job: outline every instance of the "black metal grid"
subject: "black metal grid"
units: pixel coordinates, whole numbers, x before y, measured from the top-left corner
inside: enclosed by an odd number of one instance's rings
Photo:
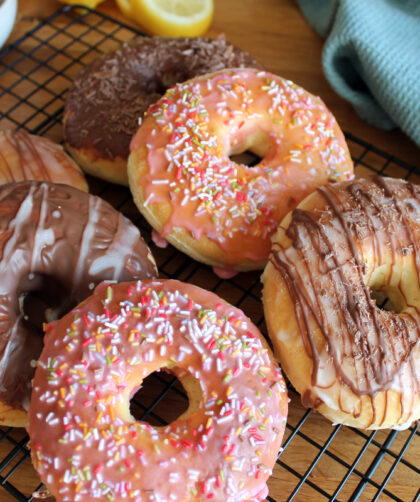
[[[420,433],[417,425],[401,432],[391,430],[366,432],[342,426],[333,426],[321,416],[303,408],[296,393],[290,388],[290,412],[283,447],[269,484],[271,494],[277,494],[277,498],[267,497],[270,502],[286,500],[306,501],[337,500],[375,500],[420,501]],[[65,7],[50,18],[42,22],[15,43],[0,52],[0,128],[24,128],[29,132],[48,136],[57,141],[62,141],[61,121],[64,95],[70,83],[84,65],[139,33],[134,29],[100,13],[84,8]],[[230,280],[220,280],[205,266],[193,261],[171,247],[159,249],[151,242],[149,226],[138,214],[127,189],[90,179],[91,190],[109,201],[137,224],[151,247],[157,262],[161,275],[187,281],[211,290],[241,309],[266,333],[260,298],[261,289],[258,273],[243,273]],[[0,502],[33,501],[31,493],[42,486],[30,463],[27,437],[23,429],[0,428]],[[171,375],[156,373],[148,377],[141,392],[132,403],[131,409],[135,416],[157,424],[165,424],[176,418],[173,411],[186,406],[186,397],[178,381]],[[373,172],[419,181],[420,170],[401,161],[348,133],[347,138],[358,176]]]

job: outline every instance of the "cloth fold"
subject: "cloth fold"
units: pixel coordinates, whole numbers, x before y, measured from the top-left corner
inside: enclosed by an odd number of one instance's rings
[[[296,0],[303,14],[311,26],[326,40],[323,50],[322,59],[323,69],[327,79],[336,92],[352,103],[359,116],[367,122],[379,128],[390,130],[397,125],[420,146],[420,0]]]

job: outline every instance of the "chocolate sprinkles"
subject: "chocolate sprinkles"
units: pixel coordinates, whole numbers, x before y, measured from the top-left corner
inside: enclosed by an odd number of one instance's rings
[[[66,141],[71,147],[92,149],[97,156],[112,160],[118,157],[125,159],[129,156],[129,142],[139,126],[139,120],[150,105],[157,101],[169,87],[196,76],[230,67],[245,67],[262,68],[250,55],[227,42],[223,37],[213,38],[179,38],[137,37],[117,50],[106,54],[83,69],[75,79],[66,96],[64,119],[64,133]]]

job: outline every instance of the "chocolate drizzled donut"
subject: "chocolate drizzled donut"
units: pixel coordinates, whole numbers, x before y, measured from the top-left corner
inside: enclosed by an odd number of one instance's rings
[[[64,119],[64,132],[67,148],[86,172],[110,181],[127,185],[126,164],[129,153],[129,145],[131,138],[137,130],[139,121],[148,107],[160,98],[167,88],[190,78],[229,67],[261,67],[251,56],[229,43],[223,37],[215,38],[177,38],[139,37],[134,40],[124,44],[117,50],[106,54],[83,69],[75,79],[66,96]]]
[[[88,185],[82,172],[75,162],[65,153],[62,146],[45,137],[30,134],[23,130],[1,130],[0,135],[0,184],[30,180],[47,181],[57,183],[64,183],[84,191],[88,191]]]
[[[361,427],[375,428],[408,426],[420,416],[420,261],[420,188],[410,183],[376,176],[365,180],[325,186],[309,197],[282,223],[275,239],[269,265],[264,276],[264,299],[270,334],[286,373],[301,394],[304,405],[317,408],[333,420]],[[291,306],[294,319],[282,326],[280,320]],[[379,307],[375,298],[389,298],[388,310]],[[273,306],[284,299],[286,303],[280,309]],[[277,288],[274,281],[281,281]]]
[[[30,383],[34,370],[31,362],[39,356],[43,345],[42,322],[58,318],[90,295],[94,287],[103,280],[128,280],[154,277],[156,273],[155,263],[137,228],[110,205],[101,199],[64,185],[32,181],[0,186],[0,423],[23,425],[27,419],[24,410],[29,403]]]

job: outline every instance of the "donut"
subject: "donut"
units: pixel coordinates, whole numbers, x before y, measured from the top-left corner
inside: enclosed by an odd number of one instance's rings
[[[138,37],[96,60],[83,69],[75,79],[66,96],[63,122],[66,148],[86,172],[111,182],[128,185],[127,172],[127,163],[130,141],[137,129],[139,120],[150,105],[163,95],[166,89],[177,83],[195,76],[227,67],[261,67],[250,55],[227,42],[223,37],[215,38],[180,38]]]
[[[102,199],[62,184],[32,181],[16,183],[0,186],[0,423],[17,427],[26,425],[31,388],[30,383],[34,372],[33,363],[41,352],[43,341],[42,323],[59,317],[91,294],[94,286],[103,280],[129,280],[154,277],[156,273],[155,263],[137,228],[120,213]]]
[[[128,169],[130,186],[136,205],[155,230],[172,244],[199,261],[227,271],[260,269],[265,265],[271,246],[271,236],[286,213],[318,186],[328,182],[353,178],[353,165],[343,135],[333,117],[322,102],[291,82],[266,72],[253,69],[228,69],[182,83],[171,89],[151,108],[132,141]],[[228,156],[251,150],[262,159],[252,167],[234,161]]]
[[[47,326],[45,345],[36,370],[29,413],[29,431],[33,465],[57,502],[129,501],[192,501],[215,500],[227,502],[259,501],[267,495],[266,482],[276,461],[284,430],[288,404],[285,382],[268,346],[258,330],[240,310],[226,303],[214,294],[192,285],[173,280],[153,280],[99,285],[92,296],[57,322]],[[163,369],[176,375],[186,390],[190,404],[185,413],[171,423],[158,427],[132,417],[129,410],[130,398],[147,375]]]
[[[332,421],[364,429],[405,428],[420,417],[420,287],[419,282],[420,258],[420,187],[404,181],[376,176],[368,178],[321,187],[302,201],[281,223],[273,241],[273,249],[263,276],[263,303],[269,334],[283,368],[291,382],[300,393],[303,405],[316,409]],[[381,303],[386,297],[388,301],[386,307]]]
[[[62,147],[47,138],[30,134],[22,130],[1,130],[0,135],[0,184],[30,180],[46,181],[67,184],[84,191],[88,191],[88,185],[82,172],[72,159],[65,153]]]

